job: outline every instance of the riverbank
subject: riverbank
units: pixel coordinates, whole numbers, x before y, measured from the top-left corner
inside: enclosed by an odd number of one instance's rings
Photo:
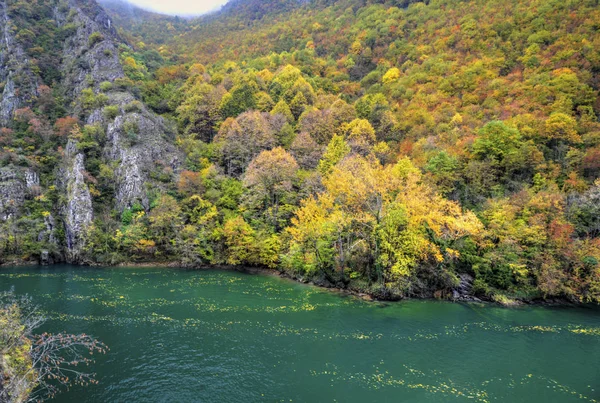
[[[160,268],[171,269],[182,268],[190,270],[214,270],[233,271],[255,275],[274,276],[298,283],[319,287],[339,294],[353,296],[368,301],[390,302],[404,300],[433,300],[453,302],[463,302],[493,304],[510,308],[530,305],[547,306],[579,306],[585,304],[569,300],[565,298],[524,298],[499,294],[492,296],[476,296],[470,294],[470,282],[466,287],[463,282],[457,288],[460,292],[456,290],[441,292],[436,292],[429,295],[408,297],[395,292],[382,292],[380,288],[373,292],[363,289],[355,282],[350,281],[346,284],[340,282],[335,284],[323,278],[305,278],[272,268],[228,265],[201,265],[187,266],[175,261],[149,261],[145,262],[124,262],[116,265],[96,264],[79,265],[85,267],[154,268]],[[7,262],[0,263],[0,268],[11,266],[16,267],[39,266],[39,262],[14,259]],[[48,266],[63,264],[59,262]]]
[[[504,295],[492,296],[475,296],[470,293],[472,278],[466,284],[462,281],[454,292],[439,293],[438,295],[424,296],[419,297],[415,296],[408,297],[400,294],[375,292],[373,293],[360,289],[357,284],[351,281],[345,286],[341,282],[334,284],[323,278],[310,279],[297,276],[287,272],[267,267],[257,267],[226,265],[205,265],[203,266],[183,267],[192,270],[217,270],[234,271],[248,274],[273,276],[285,279],[296,283],[300,283],[326,289],[332,292],[344,295],[348,295],[368,301],[393,302],[404,300],[432,300],[452,302],[462,302],[492,304],[510,308],[530,305],[543,306],[577,306],[586,304],[574,302],[565,298],[534,298],[530,299],[514,297]],[[136,263],[123,263],[116,267],[152,267],[179,268],[183,266],[175,262],[141,262]]]

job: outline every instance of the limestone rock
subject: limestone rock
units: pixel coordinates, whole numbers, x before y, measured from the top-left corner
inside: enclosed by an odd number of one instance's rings
[[[77,151],[76,141],[70,140],[67,146],[63,171],[64,176],[61,185],[66,194],[67,201],[62,210],[65,225],[66,245],[66,254],[67,262],[74,263],[80,263],[82,258],[83,250],[86,240],[87,231],[93,219],[93,212],[91,195],[88,187],[84,179],[84,155]]]
[[[109,104],[118,107],[119,115],[113,119],[107,119],[100,108],[89,112],[85,121],[89,125],[99,124],[106,128],[107,140],[103,155],[108,160],[116,163],[115,178],[116,199],[114,205],[117,211],[121,211],[139,201],[145,208],[149,208],[147,194],[149,189],[157,187],[160,191],[161,184],[151,178],[152,173],[166,169],[171,170],[175,175],[179,171],[182,158],[179,152],[173,144],[175,139],[174,130],[169,129],[163,119],[150,111],[129,92],[125,90],[113,90],[108,94]],[[72,22],[78,27],[77,31],[65,44],[63,64],[65,73],[64,87],[71,89],[71,96],[75,101],[80,93],[91,84],[95,92],[99,92],[99,86],[103,81],[113,82],[117,79],[125,77],[118,55],[118,44],[122,42],[105,11],[94,2],[71,0],[71,6],[76,12]],[[90,46],[89,38],[93,33],[99,33],[103,39]],[[76,111],[80,111],[80,107],[76,106]]]
[[[11,121],[14,111],[19,108],[26,106],[33,97],[37,96],[38,78],[29,67],[29,59],[26,53],[16,39],[13,33],[15,27],[13,22],[9,18],[6,0],[0,0],[0,83],[4,83],[4,87],[0,96],[0,125],[5,126]]]
[[[151,187],[160,187],[158,183],[150,180],[150,175],[158,170],[170,169],[174,172],[179,171],[180,161],[179,153],[166,136],[168,130],[162,118],[144,110],[140,112],[130,113],[118,117],[108,125],[107,136],[108,141],[105,150],[105,156],[119,163],[118,167],[115,173],[116,194],[115,207],[121,211],[139,201],[144,207],[148,209],[147,190]],[[135,130],[134,134],[130,130]]]
[[[67,94],[74,99],[91,83],[97,92],[100,83],[106,81],[113,82],[115,79],[125,77],[119,59],[117,44],[120,40],[106,13],[95,2],[70,0],[70,21],[66,15],[58,16],[59,24],[72,24],[77,27],[76,32],[64,42],[63,63],[64,80],[63,85],[67,90]],[[97,41],[90,40],[93,34],[100,35]]]
[[[27,188],[25,180],[19,168],[9,166],[9,167],[0,168],[0,220],[5,221],[18,215],[26,197],[26,190]]]
[[[122,86],[115,85],[108,91],[102,83],[126,78],[119,56],[119,46],[128,46],[119,36],[107,14],[94,0],[63,0],[52,7],[52,20],[65,36],[57,51],[56,60],[59,77],[55,83],[44,83],[41,77],[30,66],[34,65],[14,34],[17,28],[11,18],[12,9],[7,9],[7,0],[0,0],[0,127],[11,127],[15,110],[32,104],[37,96],[38,86],[45,84],[60,92],[68,116],[74,116],[89,125],[96,125],[106,134],[100,145],[102,149],[101,162],[114,169],[115,198],[106,205],[94,206],[87,180],[85,151],[78,150],[76,139],[70,139],[65,148],[65,155],[53,174],[56,179],[50,184],[47,176],[40,177],[34,168],[11,166],[0,168],[0,221],[25,215],[24,203],[27,199],[48,193],[50,185],[57,185],[58,201],[37,222],[34,237],[47,245],[50,259],[61,260],[60,251],[64,251],[66,261],[74,263],[83,263],[88,230],[93,222],[94,208],[122,211],[137,202],[149,209],[149,193],[165,191],[177,178],[183,158],[181,153],[175,146],[176,131],[161,117],[155,114],[139,101],[133,92]],[[82,104],[82,95],[89,97],[89,89],[97,96],[102,92],[108,103],[117,114],[105,114],[103,102]],[[63,227],[65,234],[64,240],[58,234]]]
[[[473,277],[466,273],[462,273],[458,275],[459,277],[459,283],[457,287],[452,290],[452,299],[456,301],[481,301],[472,295],[473,281],[474,281]]]

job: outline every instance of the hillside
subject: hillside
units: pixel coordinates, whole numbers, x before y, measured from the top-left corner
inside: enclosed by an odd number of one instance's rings
[[[190,20],[153,14],[110,0],[104,0],[105,11],[92,0],[10,1],[3,3],[0,81],[2,85],[0,196],[1,259],[47,259],[79,263],[170,262],[191,266],[218,264],[277,267],[293,277],[388,298],[407,296],[461,298],[466,295],[506,302],[511,299],[564,298],[576,301],[600,301],[600,78],[600,9],[596,0],[548,1],[452,0],[414,1],[314,0],[232,1],[221,12]]]
[[[142,9],[123,0],[100,0],[99,3],[113,21],[118,30],[120,35],[125,38],[127,42],[139,46],[140,42],[149,42],[156,46],[159,46],[169,41],[172,37],[180,34],[186,31],[188,27],[186,18],[168,16]]]

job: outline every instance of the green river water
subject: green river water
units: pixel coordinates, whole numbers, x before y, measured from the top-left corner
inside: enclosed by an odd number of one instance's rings
[[[567,308],[523,307],[510,309],[484,304],[465,304],[429,301],[407,301],[396,303],[367,302],[360,299],[274,277],[223,271],[194,271],[158,268],[89,268],[59,266],[47,268],[0,268],[0,292],[14,286],[17,294],[30,294],[50,319],[42,330],[92,334],[110,346],[108,354],[98,357],[93,367],[100,384],[72,389],[56,397],[55,402],[467,402],[600,402],[600,310],[596,307]]]

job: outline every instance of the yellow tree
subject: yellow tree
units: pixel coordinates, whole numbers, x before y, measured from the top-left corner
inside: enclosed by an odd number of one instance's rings
[[[175,243],[176,237],[181,227],[181,209],[178,203],[173,197],[166,195],[162,195],[157,199],[156,207],[151,210],[148,216],[149,226],[149,231],[152,237],[156,242],[160,246],[167,252],[171,251],[172,247]]]
[[[354,271],[380,283],[384,288],[395,287],[409,291],[420,267],[428,265],[438,270],[449,278],[453,276],[446,269],[461,255],[454,245],[464,237],[479,236],[482,226],[473,213],[463,211],[457,203],[445,199],[421,182],[421,174],[407,158],[393,165],[382,166],[375,157],[367,158],[354,155],[341,160],[323,179],[325,191],[316,199],[306,202],[298,212],[288,232],[292,235],[291,251],[306,250],[308,241],[312,251],[304,261],[312,267],[322,265],[324,261],[343,272],[344,268],[350,268]],[[319,260],[317,252],[329,258]],[[291,253],[295,258],[299,258],[299,253]]]
[[[367,119],[356,119],[349,123],[343,124],[340,128],[339,133],[344,136],[351,148],[354,152],[363,155],[369,154],[376,141],[376,136],[375,131]]]
[[[325,193],[316,198],[312,197],[303,201],[295,216],[292,220],[292,225],[286,229],[291,238],[289,250],[283,261],[285,266],[297,272],[311,274],[319,272],[328,276],[333,269],[336,256],[336,252],[334,247],[335,241],[344,230],[346,221],[341,209],[335,204],[334,199],[331,195]]]

